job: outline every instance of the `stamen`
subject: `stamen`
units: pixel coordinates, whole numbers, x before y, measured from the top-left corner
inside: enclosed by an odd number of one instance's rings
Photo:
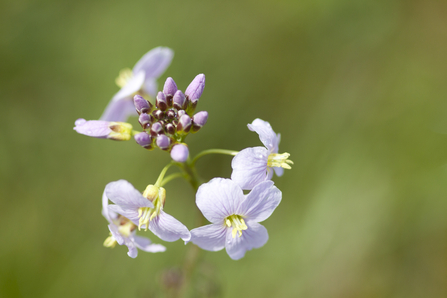
[[[132,70],[128,68],[126,68],[121,70],[118,77],[116,78],[115,83],[121,88],[123,88],[133,76]]]
[[[267,165],[269,167],[281,167],[287,169],[291,169],[291,166],[288,164],[293,164],[293,162],[292,161],[288,159],[290,155],[289,153],[284,153],[280,154],[276,153],[272,153],[268,156]]]
[[[231,215],[225,219],[225,224],[229,227],[233,227],[232,233],[232,237],[235,238],[237,233],[240,238],[242,235],[242,230],[247,230],[247,227],[243,218],[239,215]]]

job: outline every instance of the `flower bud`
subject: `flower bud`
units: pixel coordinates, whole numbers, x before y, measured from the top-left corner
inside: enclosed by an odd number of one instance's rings
[[[184,162],[187,160],[189,154],[189,150],[186,144],[177,144],[175,145],[174,145],[171,151],[171,157],[174,161],[183,163]]]
[[[154,118],[159,120],[164,118],[165,114],[162,110],[154,110],[152,113],[152,114]]]
[[[182,92],[182,91],[179,90],[174,94],[173,99],[173,107],[177,109],[178,110],[184,109],[185,107],[185,96]]]
[[[171,123],[167,123],[165,126],[166,132],[172,135],[175,134],[175,126]]]
[[[192,130],[194,132],[196,132],[207,123],[208,113],[205,111],[201,111],[194,115],[192,119],[193,123]]]
[[[159,188],[154,185],[148,185],[143,193],[143,196],[149,200],[149,201],[153,202],[159,195]]]
[[[150,129],[150,133],[152,136],[153,137],[157,137],[158,135],[163,133],[163,125],[161,123],[157,122],[154,122]]]
[[[160,149],[165,150],[169,149],[170,143],[171,142],[169,138],[165,135],[161,134],[162,135],[158,135],[156,142],[157,145]]]
[[[147,133],[146,132],[142,132],[137,134],[134,136],[135,141],[141,146],[147,149],[153,149],[152,144],[152,140],[151,136]]]
[[[194,79],[187,88],[185,92],[185,95],[190,99],[188,100],[194,101],[198,100],[201,96],[203,92],[205,85],[205,75],[203,74],[198,74]]]
[[[177,113],[177,117],[179,120],[182,116],[186,114],[185,110],[179,110]]]
[[[170,77],[168,77],[165,82],[163,90],[163,93],[167,96],[174,96],[175,93],[178,89],[176,84],[174,80]]]
[[[122,122],[111,122],[107,121],[95,120],[88,121],[83,118],[76,120],[74,130],[81,134],[97,138],[104,138],[116,140],[130,140],[131,136],[132,129],[132,125]]]
[[[145,113],[149,113],[152,108],[152,104],[145,99],[141,96],[139,95],[135,95],[134,98],[134,103],[136,110],[139,113],[137,114]]]
[[[166,113],[166,117],[171,120],[175,119],[176,115],[176,111],[172,109],[168,110]]]
[[[180,132],[182,131],[186,133],[189,132],[190,129],[192,125],[192,122],[190,117],[188,114],[184,114],[179,120],[179,122],[177,125],[177,131]]]
[[[149,128],[152,122],[151,116],[147,114],[144,113],[140,114],[140,115],[138,120],[141,126],[145,129]]]
[[[156,99],[156,105],[160,110],[164,111],[166,110],[168,106],[168,102],[167,102],[165,94],[162,92],[158,92]]]

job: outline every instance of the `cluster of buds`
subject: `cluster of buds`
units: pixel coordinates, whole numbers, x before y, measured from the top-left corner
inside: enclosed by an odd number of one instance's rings
[[[175,161],[184,162],[188,158],[189,151],[186,145],[183,141],[189,133],[196,133],[206,122],[209,114],[204,110],[193,115],[199,99],[203,92],[205,85],[205,76],[202,74],[198,74],[184,92],[178,89],[176,84],[170,76],[164,84],[163,92],[158,92],[154,106],[151,102],[138,95],[134,95],[134,103],[136,110],[139,115],[139,122],[144,131],[135,135],[135,139],[138,144],[147,149],[151,150],[156,147],[166,151],[171,152],[171,156]]]

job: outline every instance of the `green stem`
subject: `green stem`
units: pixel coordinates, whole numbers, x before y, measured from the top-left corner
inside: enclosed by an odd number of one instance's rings
[[[155,184],[155,186],[160,187],[162,183],[164,177],[166,173],[170,166],[171,166],[175,163],[172,162],[170,163],[164,167],[159,176]]]
[[[162,187],[166,184],[172,180],[177,178],[182,177],[186,179],[187,179],[186,174],[182,173],[174,173],[176,174],[172,174],[163,179],[163,181],[162,181],[160,186],[162,186]]]
[[[235,156],[239,151],[230,150],[222,149],[208,149],[210,150],[205,150],[196,155],[189,164],[190,167],[194,168],[194,166],[197,160],[202,157],[209,154],[222,154]]]

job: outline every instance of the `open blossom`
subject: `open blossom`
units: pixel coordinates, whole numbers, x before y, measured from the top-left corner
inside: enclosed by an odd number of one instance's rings
[[[163,245],[157,244],[152,244],[148,238],[142,237],[136,235],[136,225],[126,218],[108,209],[108,199],[104,191],[102,201],[103,206],[102,213],[109,223],[108,227],[111,235],[104,241],[104,246],[109,247],[114,247],[117,243],[121,245],[125,244],[128,248],[128,255],[133,258],[136,258],[138,254],[137,248],[147,252],[163,252],[167,249]]]
[[[273,169],[277,175],[282,177],[284,169],[291,169],[290,164],[294,163],[287,158],[291,155],[288,153],[278,154],[278,147],[280,140],[280,134],[276,134],[269,123],[258,118],[253,121],[252,124],[248,124],[249,129],[258,133],[261,141],[265,147],[256,147],[243,149],[233,158],[232,163],[233,173],[232,171],[231,179],[240,185],[242,189],[247,190],[253,189],[255,186],[263,181],[270,180],[273,175]]]
[[[117,205],[110,205],[109,210],[118,213],[132,221],[140,229],[149,229],[162,240],[170,242],[175,241],[181,238],[185,241],[189,240],[191,236],[189,230],[178,220],[163,211],[163,207],[166,196],[165,188],[149,185],[146,189],[143,195],[128,182],[124,180],[108,183],[105,189],[105,193],[108,198]]]
[[[212,224],[201,227],[191,230],[191,242],[206,250],[213,251],[218,251],[226,248],[227,253],[232,259],[237,260],[244,257],[246,251],[256,248],[262,247],[268,240],[268,234],[266,228],[259,223],[269,217],[280,203],[282,195],[280,190],[274,186],[272,181],[266,181],[256,185],[248,195],[244,195],[242,189],[230,179],[214,178],[208,183],[201,185],[196,195],[196,204],[203,214]]]
[[[145,54],[136,64],[133,69],[134,70],[126,69],[122,70],[116,81],[117,85],[122,88],[119,92],[115,94],[109,103],[100,119],[107,121],[126,121],[129,116],[137,116],[132,98],[136,94],[143,93],[155,97],[157,90],[157,78],[162,75],[171,62],[173,57],[173,52],[170,48],[164,47],[157,47]]]

